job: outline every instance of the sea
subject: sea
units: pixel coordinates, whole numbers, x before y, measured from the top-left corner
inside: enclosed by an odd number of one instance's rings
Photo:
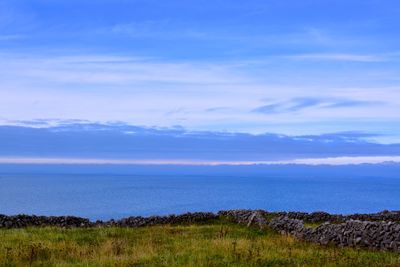
[[[0,165],[0,214],[12,215],[21,214],[50,215],[70,215],[84,217],[94,220],[117,219],[130,216],[145,216],[175,214],[200,211],[216,212],[220,210],[235,209],[264,209],[270,211],[302,211],[306,212],[323,211],[342,214],[359,213],[370,213],[385,210],[400,210],[400,168],[398,164],[382,164],[378,165],[335,166],[298,166],[294,165],[274,166],[102,166],[74,166]]]

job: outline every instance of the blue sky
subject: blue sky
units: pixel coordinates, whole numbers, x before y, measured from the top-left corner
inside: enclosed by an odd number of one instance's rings
[[[168,128],[179,126],[189,131],[245,133],[250,134],[274,133],[287,136],[322,135],[330,133],[359,133],[361,141],[391,144],[400,142],[400,4],[395,0],[311,1],[235,1],[221,0],[211,1],[189,0],[174,1],[104,0],[93,1],[63,0],[0,0],[0,124],[7,125],[46,127],[68,122],[111,124],[115,122],[143,127]]]

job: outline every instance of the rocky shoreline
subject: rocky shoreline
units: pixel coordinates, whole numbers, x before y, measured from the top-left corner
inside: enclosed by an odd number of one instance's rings
[[[85,218],[70,216],[48,216],[18,215],[12,216],[0,215],[0,228],[51,227],[73,228],[80,227],[86,228],[93,227],[139,227],[170,224],[201,223],[210,222],[214,220],[224,218],[234,222],[248,226],[256,226],[260,228],[268,227],[281,233],[292,235],[299,239],[324,245],[333,244],[340,246],[362,247],[370,249],[400,252],[400,211],[386,211],[370,214],[337,215],[324,212],[305,213],[301,212],[270,212],[262,210],[229,210],[216,213],[204,212],[187,213],[179,215],[157,216],[144,217],[134,216],[118,220],[100,221],[93,222]],[[315,227],[307,227],[305,223],[321,224]]]

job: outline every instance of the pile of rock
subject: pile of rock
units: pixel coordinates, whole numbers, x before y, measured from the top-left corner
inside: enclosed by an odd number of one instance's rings
[[[291,219],[285,216],[286,217],[278,217],[273,219],[269,222],[269,226],[273,229],[278,231],[281,233],[289,234],[304,240],[321,244],[326,244],[331,243],[340,246],[345,246],[362,247],[372,249],[396,251],[400,253],[400,224],[392,222],[375,222],[354,220],[350,220],[344,223],[337,224],[325,223],[315,228],[305,227],[303,221],[296,219]]]

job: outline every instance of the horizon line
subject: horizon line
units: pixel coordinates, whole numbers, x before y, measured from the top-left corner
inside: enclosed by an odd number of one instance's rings
[[[217,161],[197,160],[173,159],[169,160],[159,159],[112,159],[90,158],[55,158],[33,157],[0,157],[0,164],[24,164],[47,165],[55,165],[59,164],[66,165],[169,165],[192,166],[221,166],[223,165],[234,166],[267,165],[350,165],[371,164],[396,163],[400,163],[400,156],[344,156],[340,157],[310,158],[305,158],[285,160],[255,161]]]

